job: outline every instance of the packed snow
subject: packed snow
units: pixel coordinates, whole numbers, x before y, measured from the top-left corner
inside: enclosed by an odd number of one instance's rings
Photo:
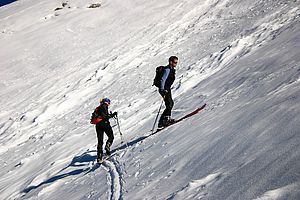
[[[19,0],[0,7],[0,111],[0,199],[146,199],[269,200],[300,199],[300,40],[300,0],[254,0],[250,1],[228,0],[167,0],[163,1],[129,0],[67,0]],[[172,88],[174,102],[173,117],[177,119],[193,111],[206,103],[206,107],[199,113],[152,135],[151,130],[162,100],[152,83],[157,65],[168,65],[168,58],[173,55],[179,56],[175,82]],[[96,165],[96,135],[94,126],[89,123],[91,114],[104,96],[111,99],[110,111],[118,111],[120,131],[115,120],[111,119],[115,137],[113,145],[113,156],[101,165]]]

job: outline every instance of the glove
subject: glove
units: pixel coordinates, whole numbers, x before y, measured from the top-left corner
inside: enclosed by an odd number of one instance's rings
[[[117,116],[117,112],[113,112],[115,113],[111,113],[111,117],[116,117]]]

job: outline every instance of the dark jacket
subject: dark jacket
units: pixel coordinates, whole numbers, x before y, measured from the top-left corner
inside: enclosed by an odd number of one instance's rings
[[[161,81],[160,89],[170,90],[171,87],[175,80],[175,74],[176,70],[171,68],[169,65],[165,67],[164,66],[164,71]]]
[[[108,105],[104,103],[100,104],[95,110],[94,113],[96,117],[101,117],[102,119],[103,120],[96,125],[101,124],[99,125],[104,124],[109,124],[109,118],[113,117],[111,115],[110,113],[109,115],[108,109]]]

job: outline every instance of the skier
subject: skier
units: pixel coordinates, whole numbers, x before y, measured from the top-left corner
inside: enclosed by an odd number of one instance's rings
[[[162,97],[163,97],[165,104],[166,107],[160,118],[158,125],[158,129],[169,125],[173,123],[174,123],[175,120],[171,118],[171,111],[173,107],[174,103],[172,97],[171,91],[171,87],[175,79],[175,68],[179,59],[175,56],[171,56],[169,59],[169,63],[167,66],[163,67],[163,73],[159,83],[159,92]]]
[[[108,139],[105,146],[106,153],[109,157],[110,153],[110,148],[113,142],[114,138],[113,131],[109,121],[109,118],[115,117],[118,113],[116,112],[109,114],[108,110],[108,106],[109,106],[111,101],[107,98],[104,98],[100,100],[100,105],[96,108],[94,112],[93,111],[92,120],[96,118],[96,129],[98,141],[97,152],[97,160],[98,162],[102,161],[103,156],[103,152],[102,148],[103,144],[103,141],[104,131],[108,137]]]

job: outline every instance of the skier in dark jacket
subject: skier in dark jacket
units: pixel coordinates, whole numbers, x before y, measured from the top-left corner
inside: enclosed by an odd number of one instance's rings
[[[102,145],[103,147],[103,141],[104,131],[108,137],[108,139],[105,146],[106,154],[110,156],[110,148],[113,142],[114,138],[112,127],[110,125],[109,118],[115,117],[117,114],[117,112],[111,113],[111,115],[108,111],[108,107],[110,104],[110,99],[106,98],[104,98],[100,100],[100,104],[95,110],[92,118],[94,117],[100,120],[97,122],[96,127],[97,136],[98,140],[97,153],[97,160],[101,162],[103,155]]]
[[[160,81],[159,90],[160,95],[164,98],[165,105],[166,107],[160,118],[158,125],[159,128],[161,128],[169,125],[175,121],[171,117],[171,111],[173,107],[174,103],[172,97],[171,91],[171,87],[173,83],[175,80],[175,68],[179,59],[175,56],[171,56],[169,59],[169,65],[165,66],[164,68],[163,75]]]

